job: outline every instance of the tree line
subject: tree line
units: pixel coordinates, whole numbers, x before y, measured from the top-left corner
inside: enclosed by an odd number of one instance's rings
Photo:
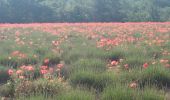
[[[21,23],[42,22],[129,22],[127,21],[133,22],[154,21],[170,21],[170,0],[0,0],[0,23]]]

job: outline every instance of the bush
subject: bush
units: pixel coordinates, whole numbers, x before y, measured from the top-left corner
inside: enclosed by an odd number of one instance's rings
[[[0,58],[0,65],[14,67],[12,68],[17,68],[18,66],[25,65],[31,65],[29,64],[33,65],[38,63],[38,62],[37,58],[31,57],[19,59],[15,57],[13,57],[10,59],[6,57],[2,58]]]
[[[118,78],[118,80],[122,83],[127,83],[135,81],[138,81],[140,79],[141,73],[141,69],[139,68],[135,68],[127,70],[122,70],[119,75]]]
[[[19,84],[16,86],[16,90],[15,94],[17,97],[21,96],[28,97],[32,95],[41,94],[45,97],[50,97],[58,94],[62,91],[62,87],[61,83],[56,80],[49,81],[49,80],[44,79],[41,79],[37,80],[32,81],[34,82],[28,81],[24,81]]]
[[[13,83],[9,81],[9,82],[5,84],[0,86],[0,96],[3,97],[14,97],[14,91],[15,93],[14,84]]]
[[[78,60],[79,58],[83,57],[83,55],[81,51],[76,50],[74,51],[75,50],[71,50],[68,52],[63,53],[62,58],[67,64],[69,64],[73,62]]]
[[[127,57],[122,63],[121,62],[122,66],[126,64],[128,64],[129,69],[130,68],[134,68],[139,67],[137,68],[141,67],[140,68],[142,67],[144,63],[149,62],[148,58],[147,58],[143,56],[131,56]]]

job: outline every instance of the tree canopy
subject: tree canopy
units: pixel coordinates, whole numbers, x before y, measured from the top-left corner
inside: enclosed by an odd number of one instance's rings
[[[170,21],[170,0],[1,0],[0,3],[0,23],[21,23],[42,22],[121,22],[130,21],[134,22],[151,21]]]

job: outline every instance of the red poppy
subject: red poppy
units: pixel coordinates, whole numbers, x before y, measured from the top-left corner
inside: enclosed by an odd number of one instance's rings
[[[150,65],[148,63],[144,63],[143,66],[143,68],[146,68]]]

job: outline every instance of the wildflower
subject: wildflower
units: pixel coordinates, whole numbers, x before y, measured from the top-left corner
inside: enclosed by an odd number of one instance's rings
[[[40,70],[41,75],[42,74],[44,74],[48,73],[48,70],[42,70],[44,69]]]
[[[24,65],[20,67],[22,70],[23,70],[27,67]]]
[[[130,67],[128,66],[130,65],[126,64],[124,65],[125,69],[128,69]]]
[[[162,59],[161,58],[160,63],[168,63],[169,61],[165,59]]]
[[[132,82],[129,86],[131,88],[136,88],[137,87],[137,83],[136,82]]]
[[[54,68],[49,68],[49,72],[52,73],[54,72]]]
[[[113,61],[112,60],[111,65],[114,66],[118,65],[118,62],[117,61]]]
[[[13,51],[11,55],[13,56],[16,56],[20,54],[20,52],[19,51],[15,51],[14,52]]]
[[[19,79],[24,79],[26,77],[24,76],[19,76]]]
[[[49,63],[49,59],[45,59],[44,62],[44,64],[48,64]]]
[[[41,66],[41,70],[42,69],[44,70],[48,68],[48,66]]]
[[[9,75],[11,75],[15,72],[11,69],[9,69],[8,72]]]
[[[59,64],[58,63],[57,68],[61,69],[64,65],[65,64]]]
[[[143,66],[143,68],[147,68],[149,66],[148,63],[144,63]]]
[[[30,71],[34,71],[34,68],[31,66],[26,66],[26,70]]]
[[[21,70],[17,70],[16,73],[18,75],[20,75],[24,72]]]

